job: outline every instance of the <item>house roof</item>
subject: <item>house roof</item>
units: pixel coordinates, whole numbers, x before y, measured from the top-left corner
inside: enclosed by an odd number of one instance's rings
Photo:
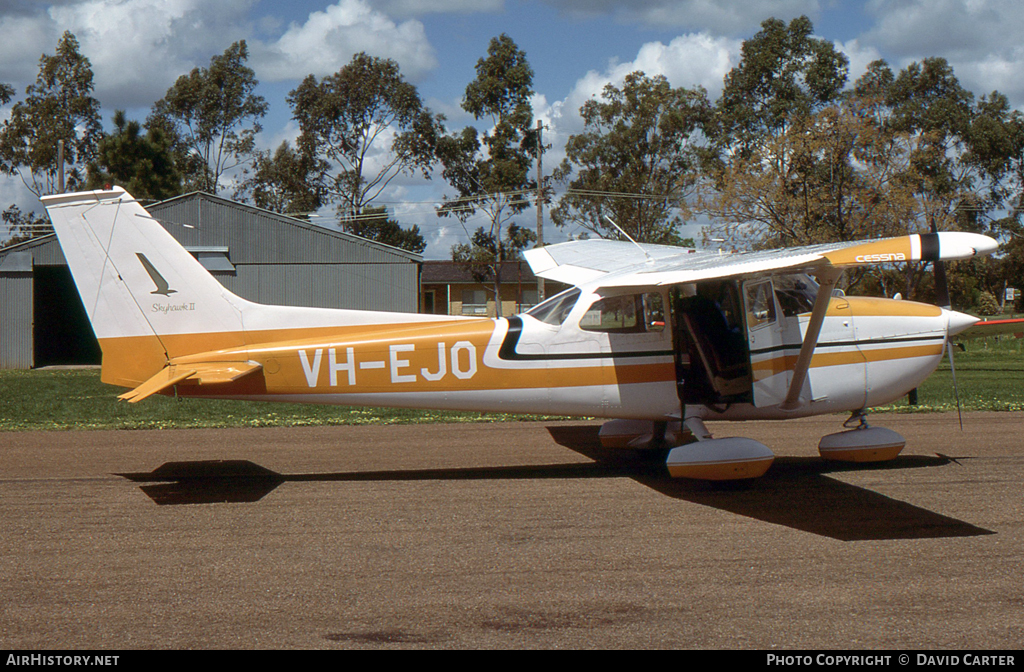
[[[459,262],[439,260],[428,260],[423,262],[421,280],[421,284],[479,284],[480,280],[473,278],[472,269]],[[503,283],[511,283],[522,282],[531,284],[536,282],[536,278],[525,261],[509,261],[503,263],[499,279]]]

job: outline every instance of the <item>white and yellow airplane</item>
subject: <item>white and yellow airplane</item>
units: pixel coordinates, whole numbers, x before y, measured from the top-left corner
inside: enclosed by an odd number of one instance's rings
[[[896,262],[962,259],[996,251],[996,241],[974,233],[943,233],[727,255],[671,247],[602,240],[565,242],[525,253],[536,275],[573,286],[518,317],[492,319],[259,305],[231,294],[123,189],[48,196],[43,199],[103,352],[102,381],[132,389],[120,397],[134,403],[156,393],[196,397],[604,417],[601,438],[607,446],[669,448],[667,463],[672,476],[709,479],[753,478],[765,473],[775,456],[765,445],[748,438],[711,438],[704,420],[784,419],[849,411],[858,427],[824,437],[818,449],[825,458],[864,461],[894,459],[906,442],[896,432],[866,425],[863,410],[893,401],[919,385],[938,365],[949,337],[975,323],[977,318],[930,305],[898,300],[847,297],[833,288],[846,267]]]

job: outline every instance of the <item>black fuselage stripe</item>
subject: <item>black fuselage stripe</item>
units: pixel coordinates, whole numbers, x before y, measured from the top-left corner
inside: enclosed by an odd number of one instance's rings
[[[923,341],[945,341],[945,336],[917,336],[915,337],[906,337],[830,342],[819,342],[815,349],[828,348],[848,348],[852,347],[861,348],[866,346],[896,344],[908,344]],[[750,351],[752,356],[787,350],[799,350],[803,344],[797,343],[795,344],[785,344]]]
[[[563,353],[541,354],[528,354],[518,353],[516,349],[522,332],[522,320],[518,317],[511,317],[507,319],[508,325],[508,331],[499,349],[498,358],[505,361],[552,361],[643,358],[673,356],[672,350],[652,351],[635,351],[608,353]]]
[[[498,356],[502,361],[519,361],[524,362],[644,358],[674,356],[673,350],[645,351],[633,351],[609,353],[571,353],[525,354],[516,351],[522,332],[522,320],[518,317],[507,318],[508,331],[500,346]],[[830,342],[818,342],[816,350],[831,348],[861,348],[880,345],[907,344],[918,342],[945,341],[945,336],[911,336],[900,337]],[[750,351],[751,357],[790,350],[797,351],[802,347],[801,343],[779,345]]]

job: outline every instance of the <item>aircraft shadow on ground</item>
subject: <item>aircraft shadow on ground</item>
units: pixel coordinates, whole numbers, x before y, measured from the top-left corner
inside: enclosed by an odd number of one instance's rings
[[[891,461],[871,464],[829,462],[816,457],[777,457],[767,474],[758,479],[720,483],[669,478],[666,473],[653,477],[649,474],[635,474],[634,480],[667,496],[731,512],[740,515],[843,541],[956,537],[986,535],[994,532],[831,478],[826,474],[856,471],[898,470],[944,466],[955,462],[951,457],[903,456]],[[599,441],[597,426],[548,428],[557,443],[595,460],[622,459],[620,451],[604,448]],[[666,453],[660,452],[648,459],[663,459]]]
[[[827,462],[817,458],[779,457],[765,476],[750,481],[715,483],[670,478],[664,463],[665,451],[626,451],[602,448],[598,436],[598,426],[549,426],[549,433],[558,444],[588,458],[593,462],[539,465],[283,475],[246,460],[169,462],[151,472],[116,474],[134,482],[158,505],[169,505],[256,502],[285,482],[361,482],[374,481],[629,478],[665,496],[843,541],[956,537],[986,535],[994,532],[831,478],[826,474],[847,471],[906,469],[946,466],[955,461],[948,457],[904,456],[887,463],[854,465]]]

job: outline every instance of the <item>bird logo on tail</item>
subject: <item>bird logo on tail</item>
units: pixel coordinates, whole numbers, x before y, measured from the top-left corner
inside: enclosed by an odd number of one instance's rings
[[[138,258],[156,286],[156,289],[150,293],[168,296],[173,293],[177,293],[177,290],[170,288],[166,280],[153,265],[143,253],[137,253]]]

